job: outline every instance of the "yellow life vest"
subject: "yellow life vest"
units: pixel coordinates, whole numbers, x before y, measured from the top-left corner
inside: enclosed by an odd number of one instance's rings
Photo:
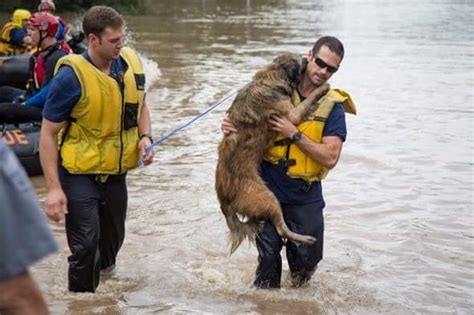
[[[5,55],[3,56],[22,54],[30,52],[31,48],[32,47],[15,46],[10,43],[11,39],[11,31],[14,29],[19,28],[12,23],[13,22],[7,22],[2,29],[0,37],[0,55]]]
[[[120,54],[128,65],[128,69],[123,75],[123,84],[98,69],[81,55],[71,54],[60,59],[56,64],[56,73],[62,65],[71,66],[81,84],[81,97],[74,106],[67,124],[60,136],[60,152],[63,166],[72,174],[121,174],[136,167],[138,162],[140,153],[137,146],[139,141],[138,127],[139,117],[144,97],[144,84],[145,80],[143,68],[139,58],[134,51],[129,48],[123,47]]]
[[[287,167],[287,175],[292,178],[298,178],[310,183],[316,181],[320,181],[326,177],[329,170],[309,157],[295,144],[291,143],[291,140],[280,134],[275,139],[275,145],[268,150],[264,159],[269,162],[275,164],[279,164],[283,167]],[[356,114],[356,108],[349,94],[343,90],[335,89],[331,89],[328,93],[319,100],[317,110],[310,115],[308,119],[297,126],[299,131],[315,142],[320,143],[322,140],[325,123],[335,104],[340,103],[344,104],[344,109],[346,113]],[[292,103],[296,106],[302,102],[298,93],[295,89],[292,96]]]

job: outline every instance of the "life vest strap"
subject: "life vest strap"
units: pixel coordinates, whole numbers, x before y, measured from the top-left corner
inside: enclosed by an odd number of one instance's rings
[[[282,167],[283,168],[288,168],[288,167],[296,165],[296,160],[294,159],[282,159],[278,160],[278,166]]]
[[[284,139],[277,140],[274,142],[274,146],[286,146],[291,144],[292,142],[293,141],[289,138],[282,138]]]
[[[327,118],[319,116],[316,116],[311,120],[315,121],[324,122],[324,124],[327,120]]]
[[[134,73],[135,80],[136,82],[137,90],[144,91],[145,89],[145,74],[140,74]]]

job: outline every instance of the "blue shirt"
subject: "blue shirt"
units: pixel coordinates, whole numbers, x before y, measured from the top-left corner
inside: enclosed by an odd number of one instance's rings
[[[28,34],[26,29],[24,28],[15,28],[11,30],[10,35],[10,44],[19,47],[23,46],[23,40]]]
[[[0,199],[1,203],[0,212],[0,282],[25,271],[35,262],[44,257],[57,251],[57,244],[46,221],[44,213],[39,204],[26,173],[11,150],[10,150],[0,138]]]
[[[305,181],[288,177],[286,173],[286,168],[263,161],[260,167],[260,172],[263,179],[266,183],[268,187],[275,195],[281,204],[306,204],[316,202],[324,201],[322,190],[322,186],[320,180],[309,185]],[[323,136],[339,136],[344,142],[347,134],[345,119],[345,112],[342,104],[336,104],[330,114],[323,130]]]
[[[40,90],[30,96],[24,103],[24,105],[29,106],[41,108],[43,108],[48,94],[49,88],[49,82],[42,86]]]
[[[65,32],[64,33],[65,29],[64,21],[63,23],[61,19],[58,25],[58,28],[57,32],[55,36],[56,40],[60,41],[63,40],[64,40]]]
[[[45,105],[43,111],[43,117],[52,122],[59,123],[65,121],[69,118],[74,106],[79,100],[81,96],[81,88],[80,83],[75,73],[71,67],[67,66],[62,66],[51,81]],[[125,73],[128,68],[128,66],[121,56],[113,60],[110,71],[111,76],[117,76],[121,72]],[[90,59],[87,52],[82,55],[90,62]]]

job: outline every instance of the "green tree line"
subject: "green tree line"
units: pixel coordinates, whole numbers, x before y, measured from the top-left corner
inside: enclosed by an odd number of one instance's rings
[[[100,4],[101,5],[107,5],[113,7],[122,13],[138,13],[142,11],[144,6],[144,0],[54,0],[58,12],[79,12],[84,11],[92,6]],[[0,0],[0,12],[7,13],[12,11],[16,8],[24,8],[32,11],[36,10],[41,0]]]

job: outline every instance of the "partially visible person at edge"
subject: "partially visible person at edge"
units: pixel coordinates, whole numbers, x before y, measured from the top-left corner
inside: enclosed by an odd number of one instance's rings
[[[66,232],[71,255],[68,259],[69,265],[69,290],[76,292],[94,292],[98,286],[101,272],[109,272],[114,269],[117,255],[124,239],[127,204],[126,173],[136,167],[141,156],[145,165],[151,164],[153,157],[153,150],[145,154],[145,149],[152,143],[150,113],[145,101],[144,93],[145,77],[143,68],[138,56],[132,49],[122,46],[124,35],[124,20],[114,9],[106,6],[94,6],[87,11],[83,19],[83,28],[88,40],[88,51],[81,55],[73,54],[66,56],[58,62],[56,74],[52,81],[44,109],[40,141],[40,158],[48,189],[46,200],[46,212],[49,218],[57,222],[66,217]],[[58,149],[58,134],[61,130],[61,136]]]
[[[48,13],[54,16],[55,14],[56,8],[55,3],[51,0],[42,0],[38,6],[38,11]],[[68,30],[66,25],[63,20],[60,16],[55,16],[59,23],[57,32],[55,36],[56,40],[59,41],[65,40],[65,36]]]
[[[56,18],[52,14],[41,12],[33,14],[28,24],[33,44],[39,49],[30,57],[30,78],[28,82],[26,91],[18,88],[7,86],[0,87],[0,122],[12,123],[28,121],[41,121],[42,118],[41,113],[45,103],[49,88],[49,83],[53,76],[55,66],[58,60],[71,52],[69,46],[63,41],[56,41],[55,36],[59,24]]]
[[[57,245],[46,221],[44,213],[40,207],[38,201],[24,170],[11,150],[0,139],[0,198],[1,202],[0,219],[0,314],[35,314],[40,315],[49,313],[40,290],[30,275],[28,269],[32,265],[39,260],[57,251]]]
[[[336,166],[346,137],[345,111],[355,115],[355,107],[348,93],[337,89],[331,89],[320,101],[318,109],[305,121],[296,127],[285,117],[275,117],[271,121],[272,130],[278,132],[274,146],[268,150],[259,170],[264,181],[280,202],[283,210],[285,221],[290,229],[295,232],[316,237],[317,241],[311,245],[296,245],[290,241],[286,241],[286,251],[290,272],[290,282],[295,288],[307,283],[311,278],[323,256],[324,225],[323,210],[325,203],[323,198],[321,180],[326,177],[328,171]],[[296,106],[317,87],[327,82],[339,68],[344,55],[344,46],[337,38],[327,36],[318,39],[307,55],[308,64],[306,70],[302,75],[298,88],[293,91],[292,101]],[[258,252],[258,264],[254,285],[258,288],[280,288],[282,267],[281,249],[285,244],[270,221],[266,221],[256,240]],[[238,132],[237,128],[226,117],[221,126],[224,133]]]
[[[21,9],[16,9],[13,13],[11,21],[6,23],[3,27],[1,31],[0,38],[0,56],[4,56],[22,54],[30,52],[33,45],[31,37],[28,35],[27,26],[29,20],[32,14],[27,10]]]

